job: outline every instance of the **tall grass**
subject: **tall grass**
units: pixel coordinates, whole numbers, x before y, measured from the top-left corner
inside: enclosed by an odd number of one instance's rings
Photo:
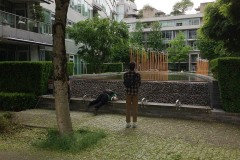
[[[54,130],[49,130],[47,135],[46,138],[34,143],[34,145],[40,148],[51,150],[59,151],[76,152],[80,151],[95,145],[101,139],[106,137],[106,133],[103,131],[91,131],[84,129],[80,129],[71,134],[68,134],[60,136],[58,131]]]
[[[12,114],[9,112],[1,112],[0,115],[0,134],[12,133],[17,127],[17,124],[12,123]]]

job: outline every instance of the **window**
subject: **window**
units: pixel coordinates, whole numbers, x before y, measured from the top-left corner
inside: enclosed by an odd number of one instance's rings
[[[200,23],[200,19],[199,18],[197,19],[189,19],[189,25],[199,25]]]
[[[163,31],[162,33],[162,37],[165,39],[170,40],[172,39],[172,36],[171,31]]]
[[[196,30],[189,30],[188,33],[188,39],[196,39]]]
[[[169,27],[174,26],[173,21],[162,21],[161,23],[162,27]]]
[[[196,43],[196,41],[189,41],[188,44],[192,49],[193,50],[197,50],[198,49]]]
[[[176,26],[182,26],[182,23],[176,23]]]

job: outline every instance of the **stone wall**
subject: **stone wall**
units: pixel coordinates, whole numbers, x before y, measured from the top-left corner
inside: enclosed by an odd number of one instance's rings
[[[166,103],[170,103],[174,104],[178,98],[183,104],[191,105],[210,106],[209,83],[207,82],[190,82],[170,81],[166,82],[160,81],[142,81],[142,84],[139,90],[139,102],[142,98],[146,98],[150,102]],[[71,93],[73,98],[77,98],[82,97],[85,95],[89,95],[93,98],[97,97],[104,89],[110,89],[114,91],[118,94],[119,100],[125,100],[125,91],[124,86],[122,80],[108,80],[86,79],[71,79]]]

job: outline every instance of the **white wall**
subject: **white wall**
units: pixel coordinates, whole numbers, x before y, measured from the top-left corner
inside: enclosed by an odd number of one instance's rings
[[[70,7],[68,8],[67,19],[72,21],[74,22],[78,22],[82,20],[84,20],[87,18],[83,16],[82,15],[71,8]],[[50,4],[42,3],[41,4],[42,7],[53,12],[54,14],[55,12],[55,2],[54,2]]]

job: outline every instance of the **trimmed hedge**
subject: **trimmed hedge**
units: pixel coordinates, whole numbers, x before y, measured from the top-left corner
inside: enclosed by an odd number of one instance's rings
[[[47,81],[52,71],[52,64],[49,62],[1,62],[0,65],[0,78],[1,76],[0,85],[0,90],[3,92],[10,92],[29,93],[33,93],[37,95],[40,95],[47,92]]]
[[[105,63],[99,66],[101,73],[110,72],[122,72],[123,70],[123,63]],[[89,64],[87,64],[87,73],[90,74],[94,73],[93,65]]]
[[[0,96],[0,110],[8,110],[19,111],[24,109],[31,108],[36,102],[36,97],[40,95],[46,94],[48,89],[48,79],[52,76],[53,72],[53,66],[51,61],[39,62],[22,62],[15,61],[11,62],[0,62],[0,91],[2,92]],[[70,61],[67,65],[68,76],[73,74],[73,68],[74,64]]]
[[[33,93],[37,95],[35,96],[41,95],[47,93],[47,82],[49,78],[52,75],[53,71],[53,67],[52,62],[48,61],[49,62],[19,62],[15,61],[17,62],[0,62],[0,78],[1,76],[0,85],[0,90],[3,92],[10,92],[29,93]],[[73,63],[68,63],[68,74],[71,75],[73,74]]]
[[[218,79],[218,60],[221,58],[216,58],[218,59],[214,59],[210,61],[210,69],[212,73],[214,78],[217,79]]]
[[[219,85],[221,97],[223,108],[225,111],[232,112],[240,112],[240,95],[239,97],[240,91],[240,84],[239,86],[240,78],[240,58],[226,57],[228,58],[219,58],[218,61],[217,69]]]
[[[34,94],[26,93],[6,93],[0,92],[0,110],[7,111],[19,111],[31,108],[35,108],[34,107],[36,103],[36,96]]]

